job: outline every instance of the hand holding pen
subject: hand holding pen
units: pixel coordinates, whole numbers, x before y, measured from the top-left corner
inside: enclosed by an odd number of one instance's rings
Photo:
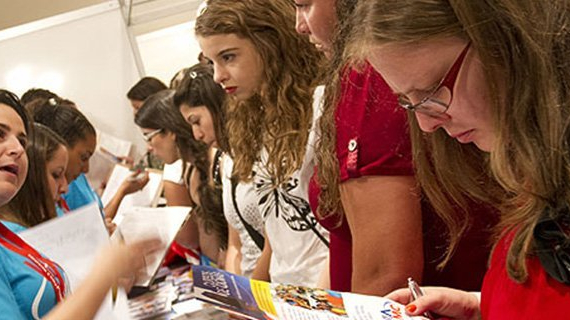
[[[421,288],[412,280],[411,285],[407,288],[398,289],[385,296],[390,299],[406,306],[406,313],[410,316],[421,316],[429,319],[429,315],[433,318],[472,320],[480,319],[479,299],[477,294],[455,289],[443,287],[427,287]],[[431,314],[425,314],[430,309]]]
[[[411,295],[412,298],[410,302],[412,302],[418,299],[419,297],[424,296],[424,293],[420,286],[410,277],[407,279],[408,283],[408,287],[410,291]],[[434,319],[430,312],[428,311],[427,311],[423,313],[423,316],[429,319]]]

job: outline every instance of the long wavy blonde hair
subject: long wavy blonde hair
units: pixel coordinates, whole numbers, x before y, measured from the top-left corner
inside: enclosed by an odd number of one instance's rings
[[[302,165],[309,133],[312,125],[313,111],[312,106],[314,89],[319,83],[322,57],[305,37],[297,35],[295,29],[295,6],[290,0],[210,0],[196,21],[195,30],[197,36],[205,37],[222,34],[234,34],[242,38],[251,40],[263,62],[263,79],[258,92],[250,98],[244,101],[228,99],[227,129],[231,154],[234,160],[233,175],[244,181],[249,181],[252,177],[252,168],[264,147],[268,153],[267,168],[276,185],[284,182]]]
[[[534,253],[533,230],[538,221],[549,208],[569,207],[570,201],[570,158],[569,154],[570,94],[570,62],[568,55],[570,48],[570,2],[566,0],[539,1],[531,0],[498,0],[476,1],[444,0],[375,0],[360,3],[357,12],[361,22],[352,34],[349,55],[364,56],[369,46],[393,43],[412,45],[433,39],[454,36],[470,40],[482,63],[490,94],[491,111],[496,131],[495,142],[491,153],[486,155],[469,145],[460,145],[440,130],[428,135],[420,133],[417,123],[412,117],[414,153],[419,179],[429,198],[450,228],[451,243],[456,243],[460,234],[452,230],[462,230],[463,220],[452,207],[463,204],[466,195],[495,205],[501,209],[501,234],[513,232],[514,236],[507,258],[508,273],[515,281],[524,282],[528,276],[525,259]]]

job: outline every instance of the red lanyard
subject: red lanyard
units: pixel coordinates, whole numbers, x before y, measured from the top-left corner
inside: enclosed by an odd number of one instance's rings
[[[64,213],[69,213],[71,211],[66,201],[64,201],[66,200],[62,198],[59,200],[59,204],[62,209],[63,209]]]
[[[60,302],[65,297],[65,280],[56,263],[44,257],[13,232],[7,228],[4,224],[0,222],[0,244],[12,251],[28,259],[24,264],[26,265],[41,275],[51,283],[56,294],[57,301]]]

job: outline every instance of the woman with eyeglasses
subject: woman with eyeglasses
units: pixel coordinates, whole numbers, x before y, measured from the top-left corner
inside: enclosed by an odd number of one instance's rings
[[[399,99],[400,106],[410,112],[418,177],[427,195],[449,227],[450,248],[459,241],[461,225],[465,218],[452,209],[462,205],[470,197],[500,208],[501,220],[496,232],[495,244],[480,296],[447,288],[424,288],[425,295],[408,304],[407,311],[414,316],[429,310],[448,319],[537,319],[568,318],[570,290],[570,170],[569,144],[570,140],[570,64],[568,57],[570,50],[570,0],[539,2],[528,0],[451,1],[445,0],[380,0],[360,2],[356,15],[363,21],[353,32],[349,55],[367,59],[384,77]],[[403,303],[410,302],[410,290],[399,290],[387,296]]]
[[[164,90],[147,98],[135,116],[135,122],[140,128],[151,152],[168,164],[180,159],[184,160],[184,168],[182,178],[188,189],[193,208],[194,225],[188,225],[185,230],[180,232],[176,241],[187,247],[194,248],[198,245],[202,253],[211,261],[222,267],[225,260],[225,251],[227,244],[227,223],[223,215],[221,191],[213,186],[210,168],[213,158],[208,153],[208,147],[194,138],[191,127],[184,119],[173,103],[174,90]]]
[[[315,181],[310,188],[311,204],[321,222],[331,233],[329,276],[331,289],[381,295],[400,287],[410,276],[423,284],[456,286],[466,290],[479,290],[486,268],[485,261],[490,249],[486,242],[488,222],[470,222],[469,233],[450,257],[444,258],[445,238],[441,235],[445,227],[425,201],[420,202],[421,193],[414,175],[411,146],[405,111],[398,107],[397,100],[384,80],[366,61],[356,68],[347,64],[342,55],[351,25],[350,17],[359,1],[351,0],[298,0],[296,28],[300,34],[308,36],[329,60],[327,87],[322,117],[319,122],[321,138],[317,147],[318,168]],[[469,263],[469,277],[464,276],[466,269],[462,263]],[[384,229],[390,225],[389,231],[377,232]],[[437,268],[442,261],[445,267]]]
[[[57,263],[44,256],[24,241],[2,221],[0,225],[0,313],[5,319],[92,319],[112,286],[120,277],[130,275],[144,265],[143,255],[154,252],[159,242],[158,240],[149,240],[127,245],[122,244],[107,247],[100,252],[92,269],[82,284],[70,295],[64,272]],[[0,90],[0,206],[6,205],[17,193],[26,179],[29,166],[34,164],[29,162],[25,149],[31,128],[27,115],[16,96],[5,90]],[[19,221],[30,220],[22,216]],[[14,216],[18,217],[20,213],[13,211]]]

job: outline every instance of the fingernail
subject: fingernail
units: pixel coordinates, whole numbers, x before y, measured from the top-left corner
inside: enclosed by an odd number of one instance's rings
[[[416,305],[412,304],[408,304],[405,308],[408,313],[412,313],[416,311],[417,309]]]

